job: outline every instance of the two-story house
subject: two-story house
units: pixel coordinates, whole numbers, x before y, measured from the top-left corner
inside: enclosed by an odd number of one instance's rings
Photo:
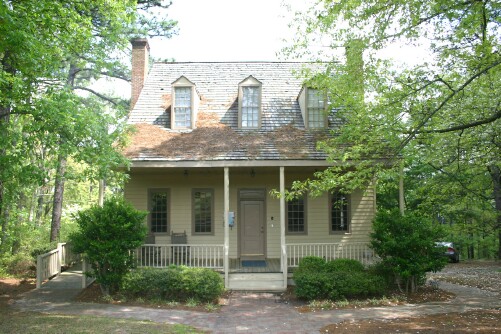
[[[133,40],[132,107],[128,121],[136,130],[125,153],[131,161],[130,178],[125,187],[125,196],[136,208],[149,211],[147,222],[149,233],[147,242],[138,253],[140,266],[166,266],[173,263],[214,268],[224,272],[227,287],[231,289],[286,289],[288,272],[306,255],[317,255],[327,258],[348,257],[366,261],[372,255],[367,246],[375,209],[375,194],[372,186],[346,195],[333,190],[318,197],[306,197],[288,201],[271,195],[270,190],[275,189],[283,193],[294,181],[313,177],[315,172],[326,168],[333,163],[326,161],[326,154],[316,148],[316,143],[329,135],[329,129],[338,125],[335,109],[330,110],[323,92],[304,85],[297,73],[305,64],[315,70],[322,70],[321,65],[292,62],[168,62],[155,63],[148,72],[148,40]],[[187,234],[181,244],[174,242],[173,233]]]

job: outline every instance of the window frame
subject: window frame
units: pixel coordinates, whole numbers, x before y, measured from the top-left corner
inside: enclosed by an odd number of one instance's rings
[[[212,236],[215,235],[215,226],[214,219],[215,211],[214,213],[215,203],[215,196],[213,188],[193,188],[191,194],[191,201],[192,207],[191,205],[192,227],[192,235],[195,236],[208,235]],[[196,225],[195,218],[196,220],[195,203],[195,192],[205,192],[211,194],[211,205],[210,203],[211,217],[210,225],[211,231],[209,232],[196,232]]]
[[[306,115],[305,119],[306,127],[309,129],[324,129],[328,127],[327,105],[327,97],[325,93],[318,89],[308,87],[306,90],[305,102],[306,108]],[[313,91],[317,92],[317,96],[322,96],[323,94],[324,99],[323,110],[320,108],[315,108],[315,110],[319,110],[322,114],[323,124],[323,126],[318,126],[312,127],[310,124],[310,116],[312,109],[309,105],[310,103],[310,92],[311,92]]]
[[[148,227],[148,234],[159,235],[170,235],[171,215],[171,202],[170,189],[166,188],[150,188],[148,191],[147,201],[148,199],[147,207],[149,212],[147,221]],[[164,193],[167,195],[167,204],[166,202],[167,208],[166,227],[166,231],[156,232],[152,231],[153,226],[152,225],[152,218],[153,210],[152,203],[153,195],[157,194],[161,194]]]
[[[238,129],[260,129],[262,121],[262,83],[258,80],[253,77],[254,76],[250,76],[239,83],[238,92]],[[243,117],[243,108],[244,88],[248,87],[257,88],[258,92],[258,104],[257,108],[258,116],[257,122],[258,122],[257,126],[243,126],[242,121]]]
[[[286,205],[287,207],[285,211],[286,230],[284,234],[292,236],[297,235],[308,235],[308,223],[307,214],[307,196],[305,195],[301,197],[301,198],[303,202],[303,220],[304,230],[302,231],[290,231],[289,228],[289,201],[286,200]]]
[[[172,128],[179,129],[190,129],[192,128],[193,106],[193,94],[192,87],[182,86],[175,86],[174,88],[173,86],[174,94],[172,112]],[[176,124],[177,120],[177,116],[176,109],[181,107],[176,106],[176,95],[178,94],[177,90],[179,90],[180,89],[188,89],[190,93],[190,97],[189,106],[190,104],[189,115],[190,119],[189,120],[189,126],[179,126]]]
[[[351,194],[348,194],[337,191],[333,191],[335,192],[330,192],[328,197],[329,203],[329,234],[350,234],[352,225],[351,222]],[[346,199],[342,209],[344,210],[344,205],[346,205],[346,226],[347,226],[345,230],[333,230],[333,203],[334,197],[339,195],[343,195]]]
[[[195,88],[195,84],[185,77],[182,76],[172,83],[171,92],[171,128],[177,130],[185,130],[194,129],[196,124],[196,119],[198,103],[196,99],[198,96],[197,92]],[[190,88],[190,126],[176,126],[176,88]]]

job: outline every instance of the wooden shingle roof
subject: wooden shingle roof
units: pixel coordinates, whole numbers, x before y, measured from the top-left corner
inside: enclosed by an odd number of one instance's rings
[[[297,98],[303,86],[303,82],[297,74],[305,63],[276,62],[216,62],[182,63],[169,62],[153,64],[138,100],[127,121],[137,128],[131,139],[131,144],[126,148],[125,155],[133,161],[193,161],[258,160],[324,160],[327,156],[316,148],[316,142],[328,136],[328,130],[318,131],[306,130]],[[172,130],[170,122],[172,83],[183,76],[193,83],[200,99],[195,130]],[[238,129],[238,84],[250,76],[262,82],[262,117],[261,128],[257,130]],[[335,125],[334,115],[329,115],[329,123],[331,127]],[[309,64],[316,69],[321,70],[319,65]]]

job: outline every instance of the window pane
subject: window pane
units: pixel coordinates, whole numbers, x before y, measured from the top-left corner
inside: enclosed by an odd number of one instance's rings
[[[175,122],[175,127],[184,127],[191,128],[191,94],[192,90],[191,87],[175,87],[175,100],[174,104]]]
[[[242,87],[243,94],[242,101],[242,113],[241,117],[242,121],[242,127],[258,127],[259,115],[259,87]]]
[[[195,191],[193,200],[194,220],[194,225],[195,233],[212,233],[212,201],[213,197],[211,191]]]
[[[168,196],[166,192],[160,192],[158,193],[152,193],[151,195],[150,202],[151,232],[167,232],[168,222]]]
[[[288,233],[295,233],[293,232],[300,233],[305,232],[305,224],[304,201],[301,197],[297,199],[294,199],[287,202],[287,215]]]
[[[307,104],[308,112],[308,127],[313,128],[323,128],[325,121],[325,105],[324,96],[319,90],[313,89],[307,89],[307,96],[308,106]]]
[[[339,193],[334,193],[331,197],[331,231],[348,231],[348,200],[346,195]]]

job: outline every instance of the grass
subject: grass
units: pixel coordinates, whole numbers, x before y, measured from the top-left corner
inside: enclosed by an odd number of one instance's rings
[[[0,314],[0,333],[31,333],[44,334],[63,333],[70,334],[77,333],[81,334],[88,333],[117,333],[130,334],[149,333],[153,334],[160,333],[164,334],[168,333],[175,334],[204,333],[204,332],[185,325],[174,325],[150,322],[151,321],[139,321],[127,319],[119,319],[115,318],[75,315],[61,315],[43,314],[28,312],[6,312]]]

